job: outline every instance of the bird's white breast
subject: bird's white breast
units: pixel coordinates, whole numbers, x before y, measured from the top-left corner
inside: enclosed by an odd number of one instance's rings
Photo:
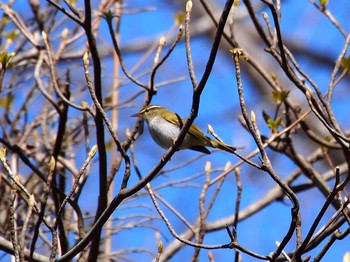
[[[154,117],[152,120],[148,121],[148,125],[150,133],[152,137],[158,145],[159,145],[164,148],[169,148],[173,143],[179,134],[180,130],[177,126],[165,120],[160,116],[158,117]]]

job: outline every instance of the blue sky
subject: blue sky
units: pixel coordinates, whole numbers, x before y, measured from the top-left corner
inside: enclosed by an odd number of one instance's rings
[[[256,148],[254,142],[247,132],[241,127],[237,119],[240,113],[236,87],[234,66],[228,50],[221,50],[202,96],[199,114],[195,123],[204,130],[209,122],[225,142],[237,146],[245,146],[239,153],[247,153]],[[285,39],[299,45],[308,47],[321,55],[326,52],[327,57],[335,61],[344,43],[344,38],[335,30],[331,23],[308,2],[302,1],[286,1],[282,6],[282,19],[281,26]],[[239,243],[255,252],[266,255],[275,250],[275,241],[281,241],[290,223],[290,203],[286,201],[273,204],[258,214],[240,223],[238,229]],[[184,116],[188,115],[191,104],[192,90],[186,66],[184,44],[180,42],[156,78],[156,83],[170,78],[187,77],[187,80],[160,88],[151,103],[164,105]],[[140,15],[126,15],[121,22],[121,46],[144,39],[158,38],[168,32],[174,23],[173,16],[179,10],[155,1],[146,6],[156,6],[160,9]],[[191,222],[196,220],[198,213],[198,199],[204,180],[204,174],[193,181],[191,187],[171,187],[160,190],[160,194]],[[243,190],[241,209],[245,208],[263,196],[273,184],[272,180],[265,174],[245,165],[241,167]],[[229,161],[234,164],[239,160],[235,157],[221,152],[216,152],[202,158],[186,167],[172,172],[165,177],[158,177],[151,183],[153,187],[175,180],[203,173],[205,161],[211,161],[213,168],[221,168]],[[141,172],[146,175],[166,151],[153,143],[146,128],[144,133],[135,144],[136,154]],[[230,173],[208,220],[213,221],[234,213],[236,188],[234,175]],[[248,79],[243,74],[243,82],[248,109],[256,112],[261,130],[266,136],[269,132],[260,114],[263,109],[273,115],[274,105],[259,97]],[[303,221],[303,230],[305,234],[324,200],[321,194],[313,189],[301,194],[303,200],[301,210]],[[191,46],[196,76],[200,79],[211,45],[206,37],[197,36],[192,39]],[[316,82],[323,91],[327,89],[331,69],[323,65],[308,61],[300,57],[296,57],[301,66]],[[133,238],[132,243],[136,246],[145,245],[156,251],[157,246],[154,231],[140,228],[135,234],[140,236],[139,240]],[[275,171],[283,178],[295,169],[294,165],[269,150]],[[164,169],[172,168],[193,157],[199,156],[197,152],[182,151],[175,154]],[[349,243],[347,239],[337,245],[326,255],[325,260],[341,261]],[[209,233],[204,242],[212,244],[227,243],[229,240],[225,229],[214,233]],[[127,116],[138,111],[143,100],[140,96],[139,104],[135,103],[135,108],[128,108],[121,111],[121,126],[133,124],[134,119],[129,120]],[[343,8],[338,8],[333,0],[329,7],[340,22],[347,18],[348,2],[342,1]],[[214,250],[213,254],[216,261],[225,261],[232,260],[233,250]],[[154,225],[161,228],[165,237],[160,237],[166,247],[173,239],[161,220],[155,220]],[[173,257],[173,261],[190,258],[193,253],[193,247],[186,247]],[[184,225],[162,206],[179,234],[185,230]],[[339,109],[347,108],[348,102],[341,94],[347,91],[345,87],[340,85],[336,95],[340,100]],[[125,55],[127,64],[130,68],[142,54],[132,55]],[[283,79],[292,96],[298,98],[301,94],[287,81]],[[144,2],[130,2],[130,8],[145,7]],[[131,89],[138,88],[132,85],[121,92],[127,97]],[[206,261],[208,251],[203,250],[200,256],[201,260]],[[153,207],[145,198],[139,201],[151,208]],[[288,245],[286,251],[293,251],[295,242],[291,241],[292,245]],[[345,120],[344,114],[336,112],[341,120]],[[314,256],[321,250],[317,249],[309,253]],[[243,255],[244,261],[254,261],[250,258]],[[131,21],[136,22],[137,26],[130,28]],[[264,55],[263,46],[261,46],[260,53]],[[343,121],[344,127],[348,127],[347,121]],[[242,3],[239,10],[245,9]],[[246,43],[241,42],[243,49]],[[124,239],[122,235],[115,237]]]
[[[204,130],[208,121],[213,125],[217,133],[229,144],[246,146],[241,152],[249,152],[255,147],[252,140],[242,127],[238,124],[237,117],[240,113],[238,103],[233,64],[228,50],[220,52],[202,97],[199,115],[195,122]],[[308,2],[302,1],[286,1],[282,6],[282,19],[281,26],[285,39],[301,46],[305,46],[319,54],[327,53],[327,57],[335,61],[344,43],[344,38],[334,29],[333,25]],[[275,249],[275,240],[281,241],[290,223],[290,203],[286,200],[285,203],[276,203],[267,208],[259,214],[239,224],[238,232],[239,243],[259,253],[268,254]],[[191,85],[188,80],[167,87],[159,91],[152,103],[164,105],[186,116],[189,111],[191,100]],[[267,175],[253,170],[245,166],[241,167],[243,186],[242,209],[263,196],[273,183]],[[197,201],[201,188],[171,188],[163,191],[162,196],[183,212],[191,222],[196,218],[198,207]],[[208,220],[213,220],[224,217],[233,212],[236,189],[234,176],[230,175],[226,184],[220,193],[221,197]],[[323,201],[322,195],[314,189],[301,194],[303,200],[301,208],[304,235],[308,229]],[[171,172],[171,176],[164,179],[175,179],[203,171],[204,161],[211,161],[214,168],[222,166],[228,161],[236,162],[237,158],[221,153],[214,153],[205,157],[180,172]],[[151,166],[156,163],[164,151],[151,142],[146,130],[143,136],[135,144],[135,148],[142,148],[146,150],[145,154],[139,152],[141,170],[147,173]],[[274,106],[268,104],[255,95],[254,87],[250,85],[250,81],[243,76],[243,81],[248,108],[256,112],[262,132],[269,133],[260,115],[262,109],[273,112]],[[316,82],[323,91],[327,89],[331,71],[329,67],[313,62],[307,61],[301,57],[296,57],[301,66]],[[200,77],[207,59],[206,52],[211,48],[207,38],[201,37],[195,37],[192,41],[192,53],[197,76]],[[169,62],[165,69],[168,75],[180,76],[187,75],[186,66],[184,62],[184,47],[181,43],[169,60],[177,62]],[[151,35],[158,36],[160,31],[166,32],[165,25],[172,26],[171,18],[167,10],[159,25],[159,31],[157,26],[151,27],[145,26],[144,31],[139,28],[132,33],[143,35],[147,38]],[[275,171],[282,177],[287,176],[296,166],[277,156],[272,161]],[[325,256],[325,260],[340,261],[345,253],[350,242],[346,239],[338,244]],[[341,24],[347,18],[347,11],[350,7],[348,2],[342,1],[343,8],[339,8],[335,2],[331,1],[329,8]],[[222,243],[228,241],[225,230],[210,234],[204,239],[209,243]],[[182,151],[176,154],[167,166],[173,166],[198,153]],[[348,89],[340,84],[336,96],[340,101],[336,108],[343,109],[348,108],[348,102],[342,95]],[[220,261],[226,261],[232,259],[233,251],[229,250],[216,250],[213,257]],[[193,248],[187,247],[174,257],[174,262],[181,258],[189,258],[193,252]],[[343,121],[347,117],[340,112],[335,111],[343,125],[348,128],[348,121]],[[291,90],[293,96],[297,98],[301,94],[291,85],[286,85],[287,89]],[[152,182],[153,186],[159,184],[163,179],[159,178]],[[179,226],[178,233],[182,232],[183,226],[174,223],[174,227]],[[207,255],[207,251],[203,251],[201,257],[204,261]],[[286,251],[294,250],[294,245],[288,245]],[[123,26],[121,32],[128,32],[127,21],[123,30]],[[317,249],[309,253],[314,256],[321,250]],[[244,261],[252,261],[244,255]],[[226,196],[231,196],[228,201],[224,200]],[[124,34],[125,44],[129,42]],[[198,181],[199,187],[204,178]],[[276,155],[272,152],[268,151],[271,156]],[[150,149],[153,155],[148,155]],[[186,207],[182,203],[189,203]]]
[[[213,70],[201,98],[200,111],[195,123],[205,131],[208,123],[212,125],[219,136],[228,144],[245,147],[238,151],[245,156],[257,147],[249,134],[240,124],[238,118],[241,113],[238,99],[234,66],[229,50],[220,49]],[[211,179],[220,174],[227,162],[234,164],[240,160],[236,157],[222,152],[214,152],[210,155],[203,156],[183,168],[175,168],[192,159],[200,156],[199,152],[187,151],[177,152],[163,170],[175,169],[151,181],[152,188],[163,187],[157,192],[175,208],[192,224],[198,216],[198,200],[205,180],[204,167],[206,162],[210,160],[213,170]],[[283,1],[281,25],[283,35],[286,42],[306,47],[318,54],[325,54],[331,61],[335,61],[344,44],[344,38],[324,16],[308,1]],[[128,230],[123,230],[114,237],[114,250],[132,247],[149,249],[156,253],[158,240],[163,240],[165,248],[173,241],[173,237],[158,216],[149,197],[143,189],[143,196],[126,201],[113,213],[114,223],[116,229],[134,222],[133,216],[152,216],[152,220]],[[130,10],[147,7],[155,7],[154,10],[143,13],[123,15],[121,23],[121,47],[152,40],[157,41],[162,35],[173,36],[174,30],[174,15],[179,11],[184,10],[184,6],[178,7],[171,6],[161,1],[129,1],[125,9]],[[290,222],[290,203],[286,200],[271,205],[238,225],[238,238],[240,244],[255,252],[266,255],[275,250],[275,241],[281,241],[287,230]],[[184,80],[161,87],[151,103],[163,105],[185,117],[189,114],[192,98],[192,87],[188,75],[185,54],[185,47],[182,40],[161,68],[155,78],[156,84],[179,78]],[[243,189],[241,208],[243,210],[262,197],[274,184],[268,175],[246,165],[240,166]],[[139,169],[144,177],[158,163],[165,151],[152,141],[146,127],[144,133],[134,144]],[[237,190],[234,174],[230,173],[227,177],[216,202],[208,218],[209,222],[233,215]],[[243,72],[243,83],[248,110],[254,110],[262,133],[268,136],[269,132],[260,112],[264,110],[273,115],[275,107],[268,98],[269,92],[263,98]],[[302,200],[301,211],[303,222],[303,232],[306,233],[324,201],[324,197],[317,190],[310,190],[300,194]],[[211,43],[206,36],[200,35],[192,38],[191,47],[197,80],[201,77],[207,61]],[[297,56],[297,60],[303,68],[315,81],[323,91],[327,90],[332,68]],[[347,111],[349,107],[349,92],[346,81],[337,87],[334,97],[337,102],[334,106],[335,112],[344,129],[349,127]],[[129,116],[140,110],[144,96],[140,97],[120,110],[120,124],[117,133],[124,140],[126,128],[132,128],[136,119]],[[94,212],[98,198],[97,183],[97,173],[92,172],[83,193],[84,197],[80,203],[86,212]],[[350,6],[350,1],[331,1],[329,8],[342,25],[349,31],[348,17]],[[267,149],[276,173],[281,177],[285,177],[296,168],[285,158]],[[335,244],[331,251],[325,255],[324,261],[341,261],[345,252],[349,250],[349,238]],[[102,60],[103,72],[103,83],[106,91],[105,96],[109,95],[109,88],[112,82],[112,59],[106,58]],[[207,244],[225,244],[229,242],[227,232],[223,229],[208,234],[203,241]],[[130,83],[123,76],[122,83],[126,85],[120,89],[120,98],[122,103],[142,88]],[[243,48],[251,48],[244,35],[246,26],[253,28],[252,23],[245,20],[235,26],[241,37],[237,39]],[[234,250],[213,250],[215,261],[233,261]],[[291,95],[296,101],[304,99],[300,92],[281,74],[277,71],[285,88],[291,91]],[[129,70],[145,54],[145,50],[135,54],[124,52],[124,58]],[[165,206],[161,205],[179,235],[187,229]],[[171,261],[189,260],[195,251],[192,247],[184,247]],[[137,253],[125,256],[136,261],[149,261],[152,256],[146,253]],[[111,43],[106,27],[102,21],[99,38],[106,43]],[[77,88],[83,86],[83,71],[75,68],[77,75],[73,82]],[[182,183],[175,186],[164,186],[165,184],[194,176],[189,185]],[[257,46],[249,52],[266,57],[265,46]],[[152,55],[135,74],[143,74],[152,63]],[[200,261],[207,261],[208,250],[201,250]],[[133,169],[130,185],[139,181]],[[121,174],[117,173],[115,190],[119,189]],[[310,154],[311,150],[300,145],[302,154]],[[245,8],[242,2],[236,13],[245,13]],[[272,58],[267,59],[273,66],[270,71],[278,69]],[[294,240],[286,248],[286,252],[294,250]],[[321,224],[331,217],[332,212],[328,212]],[[251,257],[243,255],[243,261],[253,261]],[[207,196],[212,196],[215,188],[210,188]],[[321,250],[317,249],[309,253],[314,256]],[[23,13],[25,7],[18,5],[19,12]],[[198,6],[198,2],[194,0],[194,9]],[[271,19],[269,9],[261,9],[268,13]],[[140,79],[146,82],[148,75]],[[162,231],[158,237],[156,228]],[[261,163],[256,156],[253,161]],[[72,116],[78,113],[72,109]],[[77,159],[78,164],[84,159]]]

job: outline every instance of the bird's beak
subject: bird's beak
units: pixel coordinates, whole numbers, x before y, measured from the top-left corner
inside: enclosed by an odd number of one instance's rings
[[[131,115],[131,117],[140,117],[142,116],[138,113]]]

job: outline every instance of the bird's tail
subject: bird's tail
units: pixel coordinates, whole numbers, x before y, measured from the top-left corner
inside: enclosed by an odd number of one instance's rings
[[[226,144],[220,141],[215,140],[211,139],[210,138],[211,145],[213,148],[217,148],[225,151],[230,153],[234,153],[236,150],[236,148],[232,146]]]

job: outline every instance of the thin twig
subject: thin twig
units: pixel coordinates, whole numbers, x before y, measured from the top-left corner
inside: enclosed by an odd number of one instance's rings
[[[339,23],[332,14],[326,7],[325,5],[318,5],[314,0],[310,0],[311,3],[321,12],[327,17],[330,21],[339,31],[344,37],[348,37],[347,36],[346,30],[343,29]]]
[[[293,191],[276,175],[273,169],[269,159],[264,148],[264,146],[261,140],[261,136],[256,124],[255,114],[251,111],[251,120],[249,119],[246,107],[245,102],[241,77],[240,62],[240,58],[243,54],[243,50],[239,49],[233,49],[233,56],[236,70],[236,74],[237,86],[242,114],[247,126],[255,141],[259,149],[260,153],[262,157],[262,167],[264,171],[268,173],[273,180],[281,187],[284,192],[288,197],[293,204],[292,213],[292,217],[289,229],[280,245],[274,253],[273,252],[272,258],[277,258],[287,244],[291,238],[294,231],[298,223],[299,217],[299,203],[297,198]]]
[[[324,217],[325,213],[329,206],[340,191],[344,189],[344,188],[350,180],[350,172],[347,177],[341,184],[335,183],[334,187],[332,191],[327,198],[326,201],[319,212],[312,225],[309,231],[302,244],[295,252],[295,256],[297,257],[301,254],[308,244],[311,238],[322,218]],[[335,172],[339,173],[339,168],[337,168]]]
[[[68,17],[70,18],[78,24],[82,26],[83,24],[83,22],[80,16],[79,12],[75,11],[71,13],[71,12],[70,12],[60,5],[55,1],[51,0],[47,0],[49,3],[59,10]],[[71,5],[70,5],[65,1],[67,5],[68,5],[72,12],[73,10],[75,10],[71,8]]]
[[[107,24],[114,48],[119,60],[121,68],[126,76],[127,76],[127,78],[137,85],[145,89],[145,90],[149,90],[149,86],[148,85],[141,82],[132,76],[129,72],[125,64],[123,57],[116,39],[114,35],[112,21],[111,17],[106,17]]]
[[[56,215],[56,219],[53,225],[53,229],[57,227],[58,219],[59,219],[62,212],[69,199],[73,196],[74,192],[76,192],[78,186],[80,181],[80,178],[85,174],[87,169],[90,164],[90,163],[95,155],[97,150],[97,145],[93,146],[87,157],[87,158],[84,162],[82,167],[79,172],[77,176],[75,177],[74,182],[70,191],[62,202],[60,207]]]
[[[44,189],[44,193],[41,199],[40,210],[40,212],[35,226],[31,244],[31,258],[33,254],[34,254],[36,242],[39,236],[39,229],[41,224],[44,219],[46,206],[48,198],[50,194],[50,192],[54,177],[54,173],[56,168],[56,164],[55,160],[52,156],[49,163],[49,170],[45,187]],[[57,241],[53,237],[52,242],[54,245],[51,250],[51,256],[54,252],[54,255],[56,255],[57,247]],[[55,236],[54,235],[54,231],[52,227],[50,227],[51,229],[52,236]]]
[[[49,66],[51,77],[51,81],[50,81],[53,85],[54,88],[60,99],[70,106],[78,110],[82,111],[86,111],[88,109],[87,108],[77,105],[69,100],[62,92],[59,86],[57,79],[57,75],[56,66],[57,66],[54,60],[54,57],[52,57],[53,52],[51,48],[49,41],[48,36],[43,30],[42,35],[45,44],[47,57],[48,57],[48,61],[47,61]]]
[[[236,180],[237,193],[235,207],[235,218],[232,227],[234,231],[234,241],[238,242],[238,237],[237,232],[239,217],[240,207],[242,195],[242,191],[243,189],[241,179],[240,171],[237,167],[234,171]],[[236,251],[235,249],[235,261],[238,261],[240,254],[237,249]]]
[[[19,243],[17,235],[17,226],[15,218],[15,203],[17,194],[17,190],[15,184],[13,184],[13,188],[11,191],[11,195],[9,199],[9,214],[10,232],[10,236],[13,248],[15,259],[16,262],[20,262],[20,257],[21,257],[18,243]]]
[[[215,245],[210,245],[198,244],[188,240],[184,239],[176,233],[168,220],[160,208],[157,208],[158,211],[163,220],[166,224],[169,230],[174,237],[181,242],[188,245],[199,248],[210,249],[234,248],[236,248],[242,251],[243,252],[248,254],[256,258],[268,260],[268,257],[257,254],[244,248],[237,244],[233,244]],[[155,206],[159,206],[156,200],[152,190],[149,188],[149,193],[153,202]],[[148,187],[148,183],[147,186],[145,187]]]
[[[34,195],[31,195],[30,199],[29,200],[28,210],[24,221],[22,229],[20,234],[19,241],[19,247],[21,251],[20,253],[21,261],[24,261],[25,257],[24,254],[25,242],[26,232],[28,228],[29,224],[29,220],[30,220],[35,203]]]
[[[188,0],[186,4],[186,8],[185,27],[185,41],[186,51],[187,65],[190,77],[194,91],[197,88],[198,84],[195,74],[192,58],[191,48],[190,39],[190,19],[192,8],[193,2],[190,0]]]
[[[113,139],[113,140],[117,146],[118,150],[121,154],[123,157],[125,161],[125,168],[123,180],[121,187],[121,189],[126,188],[130,174],[130,160],[124,149],[121,144],[119,139],[117,135],[114,131],[110,122],[107,115],[106,114],[97,98],[94,90],[92,84],[89,72],[88,66],[89,64],[88,55],[89,54],[85,53],[84,58],[84,63],[85,75],[88,87],[89,90],[94,103],[96,107],[100,113]]]

